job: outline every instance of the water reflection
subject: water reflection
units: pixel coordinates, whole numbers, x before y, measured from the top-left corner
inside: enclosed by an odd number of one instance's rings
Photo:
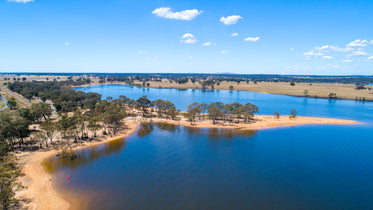
[[[137,131],[137,135],[140,137],[144,137],[150,134],[154,129],[154,124],[150,123],[145,123],[141,124]]]
[[[80,167],[94,163],[97,160],[105,156],[118,153],[125,148],[126,142],[124,138],[120,138],[100,145],[98,145],[87,148],[82,149],[77,151],[78,157],[72,160],[57,156],[46,160],[42,162],[43,168],[49,173],[54,173],[57,169],[66,167],[69,168],[75,168]]]
[[[218,139],[232,139],[236,137],[252,137],[256,135],[257,134],[257,130],[243,130],[239,129],[223,128],[203,128],[189,127],[185,127],[185,129],[189,132],[186,132],[190,135],[205,135],[209,137],[209,138]]]
[[[120,153],[126,146],[126,142],[124,138],[121,138],[105,143],[87,148],[82,149],[77,151],[79,157],[72,160],[57,156],[46,160],[41,164],[48,173],[52,173],[61,168],[69,168],[73,169],[78,167],[82,167],[93,163],[100,158],[114,154]],[[257,130],[242,130],[238,129],[218,128],[203,128],[187,127],[179,125],[170,124],[166,123],[144,123],[139,126],[136,135],[141,138],[150,135],[157,127],[160,131],[164,131],[172,133],[179,132],[184,130],[188,136],[207,136],[211,139],[216,140],[222,140],[227,139],[231,140],[237,137],[252,137],[257,134]]]

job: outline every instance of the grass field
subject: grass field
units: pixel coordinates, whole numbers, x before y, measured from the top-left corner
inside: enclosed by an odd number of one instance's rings
[[[235,82],[221,82],[220,85],[215,85],[214,88],[221,90],[229,90],[232,85],[234,90],[265,93],[305,97],[305,90],[307,90],[307,96],[310,97],[328,98],[330,93],[336,93],[337,99],[350,99],[354,100],[357,98],[364,98],[368,101],[373,101],[373,90],[369,89],[357,90],[354,85],[348,84],[339,84],[317,83],[296,83],[293,87],[289,83],[277,82],[259,82],[255,84],[251,81],[248,85],[245,81],[238,84]],[[147,82],[150,84],[149,87],[158,88],[170,88],[187,89],[191,88],[198,89],[202,88],[201,84],[197,82],[193,84],[190,80],[187,84],[178,84],[174,82],[171,83],[167,80],[160,81],[153,81]],[[141,82],[136,82],[136,84],[141,84]]]
[[[214,89],[225,90],[230,90],[230,86],[233,86],[233,90],[275,94],[305,97],[305,91],[307,92],[307,97],[329,98],[329,93],[335,93],[338,99],[348,99],[355,100],[356,98],[361,99],[365,98],[366,101],[373,101],[373,90],[369,88],[361,90],[357,90],[353,84],[340,84],[318,83],[296,83],[292,87],[289,83],[281,82],[259,82],[255,85],[252,81],[248,83],[242,82],[238,84],[235,82],[220,82],[220,84],[214,86]],[[164,79],[161,81],[148,81],[150,88],[165,88],[188,89],[201,89],[202,85],[198,81],[194,83],[190,81],[184,84],[180,84],[173,82],[171,83],[168,79]],[[0,81],[4,81],[4,77],[11,78],[11,81],[14,81],[13,78],[20,78],[21,82],[23,77],[25,77],[27,81],[47,81],[46,78],[50,81],[56,80],[61,81],[67,80],[67,76],[60,76],[58,80],[56,76],[46,76],[22,75],[18,76],[12,75],[0,75]],[[93,85],[98,85],[99,77],[90,77]],[[135,84],[141,85],[142,81],[135,81]],[[72,78],[75,80],[79,78],[77,75]],[[116,82],[113,84],[125,84],[120,82]],[[211,85],[207,88],[211,89]],[[110,84],[109,82],[104,84]]]

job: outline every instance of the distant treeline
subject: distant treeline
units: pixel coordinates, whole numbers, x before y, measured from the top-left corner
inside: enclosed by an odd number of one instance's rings
[[[243,82],[292,82],[290,81],[305,83],[331,83],[354,84],[360,83],[361,84],[373,84],[373,76],[331,76],[309,75],[287,75],[265,74],[203,74],[181,73],[2,73],[5,74],[9,74],[19,76],[25,75],[52,76],[66,76],[70,77],[75,76],[83,77],[84,76],[99,77],[101,82],[113,82],[117,81],[129,83],[134,80],[143,81],[151,81],[165,79],[173,80],[178,83],[184,83],[189,81],[204,80],[226,81]]]

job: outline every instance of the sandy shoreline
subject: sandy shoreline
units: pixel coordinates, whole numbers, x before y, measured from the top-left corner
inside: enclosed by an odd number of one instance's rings
[[[45,172],[41,164],[44,160],[53,156],[59,152],[55,150],[44,152],[36,152],[31,154],[30,157],[25,160],[26,164],[22,167],[22,172],[26,175],[21,178],[21,182],[28,188],[17,193],[17,196],[25,199],[30,200],[30,202],[21,206],[30,209],[54,209],[58,210],[69,209],[69,203],[60,197],[60,195],[53,189],[51,177],[48,173]],[[120,138],[124,138],[130,135],[135,132],[139,124],[139,123],[135,122],[128,124],[128,129],[122,131],[117,135],[113,137],[108,137],[101,141],[94,141],[74,148],[72,149],[77,150],[88,147],[105,143]]]
[[[359,122],[352,120],[348,120],[328,118],[305,117],[299,116],[294,119],[291,119],[287,116],[281,116],[277,121],[273,116],[267,115],[258,115],[254,118],[258,121],[249,124],[243,123],[238,124],[234,123],[228,124],[230,123],[223,123],[219,122],[219,124],[212,124],[210,120],[203,120],[200,122],[196,122],[192,124],[188,121],[184,119],[184,120],[177,121],[168,119],[161,119],[157,118],[151,120],[154,122],[163,122],[177,125],[181,125],[190,127],[203,128],[228,128],[246,130],[257,130],[274,128],[285,127],[292,127],[298,125],[323,124],[355,124]]]
[[[28,209],[69,209],[69,203],[63,199],[61,197],[53,188],[52,183],[51,176],[45,172],[41,164],[43,160],[51,157],[57,154],[57,150],[53,150],[46,152],[38,152],[32,153],[29,157],[24,160],[25,164],[23,168],[23,173],[26,175],[20,179],[28,188],[18,193],[18,196],[32,201],[24,205]],[[306,117],[296,117],[295,119],[291,119],[287,116],[281,116],[279,120],[276,119],[272,116],[258,115],[260,116],[255,116],[256,122],[249,124],[222,123],[216,124],[212,124],[211,120],[204,120],[193,124],[193,125],[184,118],[178,121],[167,119],[158,119],[160,118],[149,119],[150,121],[155,123],[160,122],[191,127],[206,128],[228,128],[246,130],[256,130],[300,125],[311,124],[356,124],[356,121],[348,120],[324,118]],[[128,129],[121,131],[116,137],[109,137],[103,140],[85,144],[74,148],[76,150],[104,143],[120,138],[124,138],[135,132],[139,124],[140,123],[134,122],[128,124]]]

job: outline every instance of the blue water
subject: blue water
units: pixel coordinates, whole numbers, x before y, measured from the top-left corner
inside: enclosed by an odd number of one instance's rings
[[[338,100],[318,99],[278,95],[274,94],[267,94],[239,91],[217,90],[207,90],[189,89],[185,90],[169,89],[142,88],[124,85],[98,85],[94,86],[76,88],[74,89],[86,92],[94,92],[102,94],[103,99],[110,96],[117,99],[121,94],[129,98],[136,99],[146,94],[150,100],[154,100],[158,99],[169,100],[175,104],[176,108],[185,111],[188,105],[194,102],[203,103],[210,103],[218,101],[225,103],[237,102],[244,104],[249,102],[258,106],[261,114],[272,114],[277,111],[284,115],[288,115],[291,109],[296,109],[298,115],[306,116],[339,118],[360,120],[360,116],[366,119],[373,119],[373,104],[357,102],[353,100]],[[367,112],[362,115],[361,111]]]
[[[180,126],[148,125],[139,128],[137,133],[127,138],[80,151],[81,158],[71,161],[54,160],[54,184],[73,205],[74,209],[254,209],[260,208],[273,209],[373,209],[373,203],[373,110],[373,103],[362,103],[346,100],[331,101],[323,99],[308,99],[278,95],[242,92],[159,89],[146,89],[117,85],[107,85],[78,88],[79,90],[102,93],[103,97],[124,95],[135,99],[147,94],[151,99],[163,98],[173,101],[178,108],[184,110],[189,103],[196,102],[208,103],[218,101],[229,103],[236,101],[240,103],[250,102],[258,106],[261,114],[272,114],[275,110],[287,115],[292,108],[297,110],[299,115],[331,117],[357,120],[361,123],[354,125],[311,125],[255,131],[244,133],[223,129],[192,129]],[[70,182],[65,179],[66,175],[72,175]]]

